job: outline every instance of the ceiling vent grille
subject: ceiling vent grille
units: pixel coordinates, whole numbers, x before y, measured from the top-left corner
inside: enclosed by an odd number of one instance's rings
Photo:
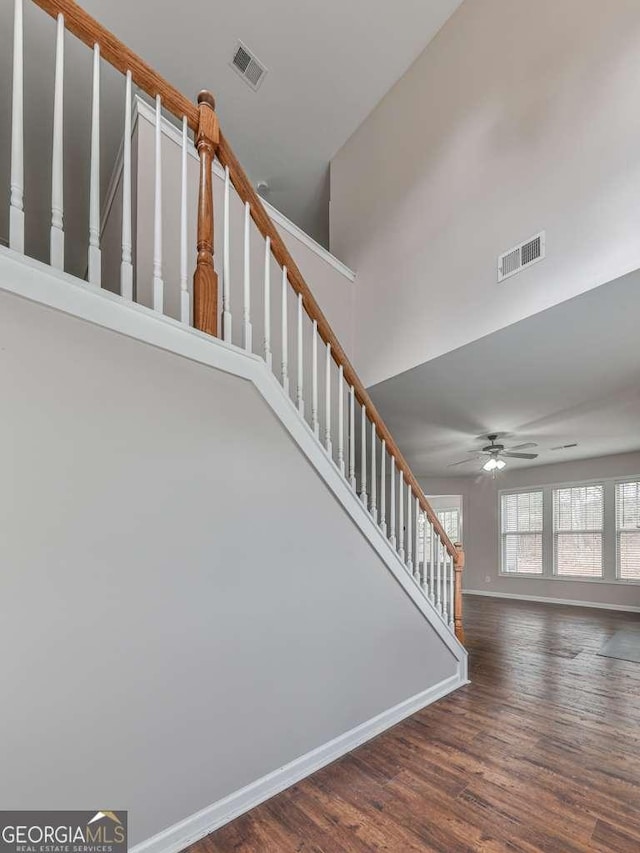
[[[543,231],[531,238],[512,248],[498,257],[498,282],[502,281],[545,257],[545,232]]]
[[[252,89],[257,90],[261,84],[267,72],[266,68],[242,42],[238,41],[230,65],[245,81]]]

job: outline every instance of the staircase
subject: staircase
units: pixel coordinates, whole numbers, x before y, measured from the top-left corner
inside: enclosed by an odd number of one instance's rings
[[[142,718],[158,715],[148,727],[149,743],[167,743],[167,765],[157,772],[181,768],[184,797],[170,786],[157,796],[167,800],[159,811],[144,793],[153,770],[140,744],[146,728],[127,728],[139,775],[132,773],[126,787],[134,840],[140,850],[177,850],[467,681],[461,598],[464,554],[459,544],[450,542],[268,213],[220,129],[211,93],[201,92],[195,105],[156,73],[72,0],[33,0],[57,21],[49,259],[25,256],[24,0],[14,0],[9,249],[0,248],[0,299],[5,337],[19,355],[13,381],[37,397],[45,375],[22,369],[31,359],[47,372],[39,422],[30,445],[42,445],[39,426],[62,436],[84,421],[84,429],[100,436],[100,425],[109,422],[102,444],[80,443],[68,450],[67,468],[43,460],[47,500],[34,502],[34,518],[47,531],[47,507],[56,500],[56,486],[71,468],[67,489],[89,489],[96,511],[80,518],[57,512],[51,541],[79,551],[77,566],[130,564],[132,602],[149,617],[145,602],[156,596],[158,606],[169,621],[173,601],[186,635],[166,644],[166,634],[150,619],[145,631],[169,661],[174,651],[181,663],[175,678],[198,730],[201,706],[196,682],[183,679],[193,660],[206,671],[224,647],[232,668],[201,693],[209,708],[220,705],[203,731],[227,732],[238,764],[224,757],[224,737],[206,760],[224,767],[224,779],[205,783],[196,775],[198,744],[171,728],[180,721],[181,707],[161,690],[148,648],[138,648],[134,608],[125,608],[122,638],[129,638],[143,670],[130,669],[131,690],[142,702]],[[66,272],[63,161],[65,37],[73,34],[93,52],[86,277],[83,280]],[[109,194],[111,221],[100,196],[100,70],[106,62],[122,75],[124,132],[117,177]],[[144,148],[132,125],[135,87],[154,104],[153,149]],[[153,166],[150,221],[135,215],[141,199],[139,165]],[[165,174],[168,139],[179,154],[179,198],[172,198]],[[52,638],[52,649],[79,669],[90,664],[76,644]],[[140,485],[140,525],[129,524],[137,503],[118,491],[127,476]],[[72,590],[80,577],[51,545],[61,584]],[[163,528],[170,521],[183,535],[184,547],[166,563],[171,546]],[[111,405],[86,391],[86,376],[100,377],[101,387],[110,389]],[[20,799],[20,784],[0,792],[9,807],[31,808],[37,805]],[[36,585],[47,536],[36,550],[26,549]],[[235,689],[247,724],[235,737],[231,732],[238,706],[228,699]],[[239,639],[238,626],[260,637],[251,652]],[[126,412],[143,387],[145,405],[137,409],[135,427]],[[153,702],[138,694],[137,680],[150,676]],[[29,419],[31,411],[17,393],[11,411]],[[50,792],[24,779],[24,791],[41,798]],[[75,477],[74,452],[94,478]],[[118,798],[117,773],[99,796]],[[277,706],[285,727],[261,719]],[[117,229],[117,256],[103,235]],[[94,483],[111,483],[110,504]],[[50,769],[62,758],[54,744],[49,753]],[[214,626],[207,628],[207,608],[199,605],[211,600]],[[159,470],[178,485],[173,496]],[[175,316],[166,315],[173,287]],[[167,279],[168,255],[178,272]],[[101,545],[108,517],[112,534]],[[221,182],[214,211],[214,182]],[[110,596],[97,577],[100,596]],[[117,620],[118,608],[103,614]]]

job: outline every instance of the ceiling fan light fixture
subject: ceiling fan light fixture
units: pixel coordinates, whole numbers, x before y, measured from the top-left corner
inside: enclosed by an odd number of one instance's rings
[[[494,470],[499,467],[498,462],[493,456],[483,465],[483,470],[489,472]]]
[[[501,459],[497,459],[496,462],[496,466],[495,466],[498,470],[502,470],[506,465],[505,461]]]

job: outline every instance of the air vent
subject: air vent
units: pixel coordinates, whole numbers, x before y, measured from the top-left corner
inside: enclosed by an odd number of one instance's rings
[[[578,442],[575,442],[550,448],[550,450],[555,451],[568,449],[573,448],[578,446]]]
[[[236,46],[233,57],[230,64],[252,89],[257,90],[261,84],[268,70],[243,43],[239,41]]]
[[[540,233],[500,255],[498,259],[498,283],[509,277],[519,272],[524,268],[533,264],[541,260],[545,257],[545,231]]]

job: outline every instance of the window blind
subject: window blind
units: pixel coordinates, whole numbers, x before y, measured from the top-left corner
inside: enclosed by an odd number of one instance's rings
[[[502,572],[513,573],[542,574],[543,569],[542,550],[543,506],[543,494],[541,490],[528,492],[502,495],[501,504]]]
[[[624,482],[616,484],[615,500],[616,504],[617,573],[618,578],[629,580],[640,580],[640,482]]]
[[[578,577],[601,577],[603,573],[603,506],[604,490],[602,484],[561,488],[553,490],[553,516],[555,569],[557,576]]]

